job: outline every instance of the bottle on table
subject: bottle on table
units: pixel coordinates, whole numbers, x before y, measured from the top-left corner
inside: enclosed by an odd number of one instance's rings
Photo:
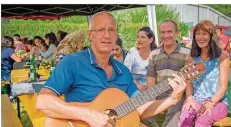
[[[36,55],[32,54],[30,56],[30,65],[29,80],[32,82],[36,82],[37,80],[37,62],[35,58],[35,56]]]
[[[51,75],[55,68],[55,61],[56,60],[52,59],[50,61],[50,75]]]

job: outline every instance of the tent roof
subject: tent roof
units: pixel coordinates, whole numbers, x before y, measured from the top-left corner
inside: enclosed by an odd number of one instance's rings
[[[140,7],[145,7],[145,5],[119,4],[110,5],[106,4],[96,4],[98,5],[90,4],[43,4],[37,4],[39,5],[33,4],[2,4],[1,7],[1,17],[6,18],[13,18],[28,19],[26,18],[35,19],[55,19],[65,16],[80,15],[89,16],[87,15],[92,15],[98,12],[103,11],[109,11],[125,9]]]

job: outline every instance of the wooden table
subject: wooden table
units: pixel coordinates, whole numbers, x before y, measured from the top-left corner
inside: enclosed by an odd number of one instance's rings
[[[45,117],[45,115],[41,112],[37,110],[36,109],[36,104],[37,94],[28,94],[30,95],[26,95],[18,96],[18,97],[24,106],[25,110],[26,110],[29,117],[30,118],[33,125],[33,127],[44,127]],[[16,70],[12,70],[11,75],[11,82],[16,83],[20,83],[20,82],[28,80],[28,77],[29,69],[20,69]],[[49,72],[49,70],[45,71],[44,69],[43,72],[39,72],[42,73],[48,74]],[[47,77],[48,79],[48,76]]]
[[[12,70],[11,73],[11,82],[14,83],[20,83],[20,82],[28,80],[28,77],[29,69],[19,69],[15,70]]]

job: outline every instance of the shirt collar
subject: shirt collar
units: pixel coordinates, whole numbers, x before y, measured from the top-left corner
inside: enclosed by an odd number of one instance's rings
[[[116,61],[113,57],[114,56],[110,56],[110,58],[109,59],[112,64],[113,68],[113,70],[114,68],[116,72],[121,75],[122,74],[122,70],[118,65]],[[88,48],[88,51],[91,64],[96,67],[99,67],[97,63],[96,62],[95,56],[91,48]]]
[[[89,58],[90,56],[90,61],[92,65],[97,65],[96,61],[95,56],[91,48],[88,48]]]
[[[177,46],[175,50],[173,51],[176,53],[178,53],[180,50],[181,45],[177,42]],[[164,50],[164,46],[161,46],[160,48],[160,52],[163,53],[167,52]]]

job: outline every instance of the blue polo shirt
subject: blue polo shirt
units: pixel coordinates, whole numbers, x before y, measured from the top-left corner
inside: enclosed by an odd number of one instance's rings
[[[54,71],[45,84],[44,88],[45,87],[53,91],[58,95],[64,94],[66,102],[89,102],[95,99],[95,98],[99,93],[108,88],[116,88],[120,89],[126,93],[129,97],[133,97],[137,95],[139,91],[133,81],[132,75],[126,66],[121,63],[110,57],[110,61],[112,64],[113,69],[113,73],[112,77],[108,79],[105,71],[98,66],[93,52],[91,48],[70,54],[64,57],[57,66]]]

